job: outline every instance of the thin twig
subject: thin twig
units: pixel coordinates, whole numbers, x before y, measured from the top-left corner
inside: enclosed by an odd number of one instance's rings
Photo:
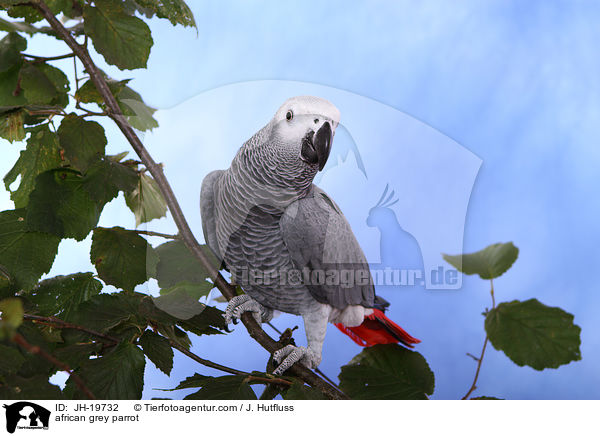
[[[474,379],[472,384],[468,391],[462,398],[462,400],[467,400],[473,391],[477,388],[476,384],[478,379],[482,363],[487,345],[489,339],[487,335],[486,336],[481,353],[480,357],[479,357],[476,371]]]
[[[30,320],[34,322],[34,323],[48,325],[60,328],[78,330],[87,333],[104,340],[109,342],[113,344],[119,343],[120,340],[111,336],[92,330],[82,326],[70,323],[54,317],[48,317],[28,314],[24,314],[23,317],[26,320]]]
[[[178,228],[182,239],[192,254],[197,258],[204,269],[211,272],[210,277],[215,285],[227,299],[233,298],[236,294],[235,290],[214,267],[201,248],[188,223],[161,166],[155,162],[123,114],[104,77],[92,59],[85,45],[80,45],[71,34],[54,15],[43,0],[38,0],[34,5],[58,35],[71,49],[81,61],[100,94],[103,98],[112,118],[155,180],[159,187],[168,206],[174,221]],[[328,397],[334,399],[349,399],[346,395],[333,387],[323,379],[300,363],[296,363],[288,370],[293,374],[312,386],[319,389]],[[251,337],[271,354],[281,347],[273,338],[266,334],[250,313],[244,313],[241,318]]]
[[[193,360],[205,366],[225,372],[235,375],[240,375],[247,376],[248,381],[257,381],[276,384],[281,384],[289,386],[293,384],[291,381],[279,378],[268,378],[255,376],[247,372],[228,367],[202,358],[171,339],[169,341],[171,346]]]
[[[471,393],[478,387],[476,386],[481,368],[486,349],[489,339],[487,332],[486,335],[480,356],[479,358],[475,357],[469,353],[466,354],[468,355],[477,361],[477,366],[474,378],[472,383],[469,389],[466,394],[462,398],[462,400],[467,400]],[[492,300],[492,309],[496,308],[495,307],[495,300],[494,293],[493,280],[490,279],[491,287],[490,292]]]
[[[68,373],[78,387],[89,399],[94,400],[96,399],[95,395],[87,387],[81,378],[66,364],[56,358],[38,346],[32,345],[21,335],[17,333],[13,337],[12,339],[15,343],[23,348],[30,353],[38,355],[46,360],[58,368]]]
[[[181,239],[179,235],[176,235],[166,234],[158,232],[141,230],[132,230],[136,233],[143,235],[159,237],[161,237],[165,239],[170,239],[177,240]]]
[[[23,55],[27,57],[32,59],[32,63],[39,63],[43,62],[50,61],[65,59],[75,57],[75,53],[71,53],[63,55],[58,56],[46,57],[39,56],[23,53]]]
[[[248,375],[250,376],[246,377],[246,381],[255,381],[265,383],[283,385],[288,386],[290,386],[294,383],[291,381],[279,378],[271,378],[261,377],[252,375]]]
[[[179,351],[183,354],[195,361],[205,366],[225,372],[235,375],[250,375],[249,373],[222,365],[200,357],[195,354],[173,340],[171,338],[169,341],[171,346]]]

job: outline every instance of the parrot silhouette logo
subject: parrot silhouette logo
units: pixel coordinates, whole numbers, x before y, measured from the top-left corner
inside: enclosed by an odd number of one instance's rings
[[[409,232],[403,228],[397,213],[392,207],[399,202],[399,198],[395,198],[395,190],[389,191],[389,184],[387,184],[377,204],[370,209],[366,222],[367,226],[372,227],[377,227],[380,233],[380,252],[381,264],[371,264],[371,268],[375,269],[389,267],[406,271],[414,272],[420,276],[415,280],[410,280],[411,283],[403,283],[406,285],[423,284],[423,260],[420,246],[416,238]]]
[[[24,428],[33,428],[48,429],[51,412],[43,407],[31,402],[22,401],[9,405],[4,405],[6,418],[6,428],[8,433],[14,433],[17,427]]]

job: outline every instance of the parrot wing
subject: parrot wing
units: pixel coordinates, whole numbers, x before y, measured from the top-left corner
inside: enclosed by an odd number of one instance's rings
[[[215,209],[215,192],[216,182],[220,177],[224,170],[217,170],[209,173],[203,180],[201,188],[200,203],[200,208],[203,232],[206,244],[210,247],[219,260],[223,260],[223,256],[220,253],[217,239]]]
[[[368,262],[348,222],[339,208],[323,190],[314,185],[310,193],[305,197],[291,204],[286,210],[280,221],[280,227],[285,244],[297,269],[309,268],[311,274],[309,283],[304,282],[311,294],[317,301],[342,309],[350,305],[362,305],[366,307],[373,307],[375,298]]]

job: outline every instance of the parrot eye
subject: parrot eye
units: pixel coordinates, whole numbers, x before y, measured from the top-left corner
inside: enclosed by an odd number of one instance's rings
[[[291,121],[293,118],[293,112],[290,110],[288,110],[286,114],[286,119],[287,121]]]

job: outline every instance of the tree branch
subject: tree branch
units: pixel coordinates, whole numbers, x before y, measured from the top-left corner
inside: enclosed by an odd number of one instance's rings
[[[81,378],[66,364],[62,362],[38,346],[31,345],[22,335],[16,333],[12,339],[15,343],[23,348],[30,353],[38,355],[46,360],[58,368],[68,373],[78,387],[89,399],[94,400],[96,399],[95,395],[87,387]]]
[[[169,341],[171,346],[179,351],[183,354],[195,361],[205,366],[225,372],[235,375],[250,375],[249,373],[228,367],[202,358],[198,356],[184,347],[179,344],[174,340],[170,339]]]
[[[190,251],[199,261],[205,270],[211,272],[211,278],[216,286],[227,299],[231,299],[236,295],[235,290],[212,265],[209,259],[205,256],[188,223],[169,183],[165,176],[161,166],[155,162],[135,132],[122,113],[118,104],[102,74],[93,61],[86,47],[79,44],[70,33],[54,15],[43,0],[39,0],[33,4],[58,35],[71,49],[81,61],[104,101],[109,111],[109,115],[117,125],[157,183],[168,206],[182,239]],[[349,399],[345,394],[336,389],[302,364],[296,363],[289,371],[310,385],[320,390],[328,397],[334,399]],[[252,338],[270,353],[274,352],[279,348],[278,343],[265,333],[249,312],[242,315],[242,320]]]
[[[23,53],[23,56],[33,59],[32,63],[39,63],[43,62],[50,61],[65,59],[75,57],[75,53],[70,53],[63,55],[49,57],[45,57],[39,56]]]
[[[133,232],[137,233],[137,234],[150,236],[161,237],[165,239],[170,239],[177,240],[181,239],[179,235],[174,235],[162,233],[151,231],[137,230],[133,230]]]
[[[24,314],[23,317],[26,320],[30,320],[38,324],[42,324],[65,329],[69,329],[78,330],[99,338],[110,343],[115,344],[119,343],[121,341],[119,339],[87,328],[82,326],[70,323],[54,317],[48,317],[28,314]]]

